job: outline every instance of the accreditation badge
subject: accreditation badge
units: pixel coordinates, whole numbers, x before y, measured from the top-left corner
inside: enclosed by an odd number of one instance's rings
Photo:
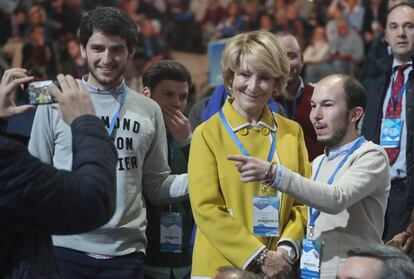
[[[315,240],[307,237],[302,240],[302,254],[300,262],[301,279],[320,279],[320,268],[321,262],[322,244],[319,240]]]
[[[254,196],[253,199],[253,231],[254,235],[265,237],[279,237],[279,207],[280,201],[279,197],[275,196]]]
[[[385,148],[390,148],[399,147],[402,131],[403,124],[403,120],[399,118],[384,118],[382,124],[380,140],[380,146],[384,147]]]
[[[174,212],[168,211],[170,212],[164,212],[161,214],[160,225],[160,251],[170,253],[182,253],[182,216],[180,212]]]

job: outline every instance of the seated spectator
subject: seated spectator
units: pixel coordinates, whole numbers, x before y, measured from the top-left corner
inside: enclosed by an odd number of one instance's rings
[[[329,4],[330,6],[330,1],[324,0],[326,1],[313,1],[312,6],[313,6],[309,14],[308,15],[308,21],[310,25],[315,26],[321,25],[325,26],[327,22],[328,18],[327,19]]]
[[[285,32],[289,33],[288,29],[289,30],[287,22],[285,7],[276,11],[274,15],[275,19],[276,30],[279,32]]]
[[[339,9],[342,9],[342,14],[348,21],[350,25],[350,28],[354,29],[358,33],[362,32],[363,27],[363,23],[365,12],[365,7],[362,5],[360,0],[333,0],[330,9],[335,7],[332,6],[336,6],[340,5],[343,6]]]
[[[167,15],[170,21],[169,21],[168,25],[171,25],[168,36],[170,41],[171,47],[175,50],[187,52],[195,52],[201,43],[201,36],[195,32],[197,25],[195,19],[195,13],[190,10],[190,0],[178,0],[176,1],[167,1]],[[200,38],[200,41],[198,45],[194,43],[194,38]]]
[[[69,74],[76,78],[80,79],[88,72],[86,62],[84,58],[82,57],[79,42],[74,36],[67,41],[66,45],[68,57],[62,61],[61,69],[63,74]]]
[[[329,55],[326,62],[314,66],[322,77],[323,76],[334,73],[343,74],[355,75],[357,71],[360,62],[362,61],[364,53],[364,45],[361,36],[354,30],[350,28],[347,19],[342,16],[335,18],[336,29],[338,34],[330,42],[329,51]]]
[[[164,58],[164,43],[163,39],[160,34],[156,29],[155,24],[153,20],[147,18],[143,18],[140,22],[139,27],[140,32],[138,34],[139,38],[138,41],[137,54],[144,62],[144,68],[146,68],[152,64]]]
[[[339,279],[361,278],[378,279],[410,279],[414,278],[414,265],[410,258],[397,249],[390,246],[379,244],[374,244],[349,250],[347,259],[338,271],[336,278]]]
[[[52,38],[56,40],[60,40],[67,36],[74,36],[79,26],[80,21],[82,16],[80,6],[76,5],[76,1],[52,0],[54,1],[43,1],[42,5],[46,11],[48,24],[52,27]]]
[[[245,23],[245,19],[244,15],[240,11],[239,5],[236,1],[232,1],[227,8],[226,13],[226,17],[222,19],[222,20],[218,25],[214,34],[213,38],[216,39],[226,38],[231,37],[244,30]]]
[[[317,26],[313,32],[311,44],[306,47],[303,54],[303,61],[306,67],[305,70],[305,79],[307,83],[314,83],[318,81],[323,77],[324,77],[324,73],[320,73],[317,66],[321,63],[326,62],[328,55],[329,48],[329,44],[326,37],[325,28],[322,26]]]
[[[1,22],[2,30],[0,37],[0,45],[3,45],[3,51],[6,55],[11,61],[10,65],[13,67],[21,67],[22,63],[22,50],[24,42],[24,37],[27,33],[29,29],[29,25],[27,19],[27,12],[23,9],[19,8],[14,10],[10,18],[5,17]]]
[[[159,15],[158,11],[148,3],[145,2],[141,0],[122,0],[120,4],[121,7],[134,21],[137,24],[145,18],[157,18]]]
[[[363,26],[362,34],[363,34],[365,45],[365,49],[368,49],[371,43],[377,36],[383,32],[385,25],[386,13],[386,9],[387,1],[379,0],[370,0],[366,7],[366,11],[364,15]]]
[[[202,42],[204,49],[208,44],[211,39],[217,26],[225,16],[226,11],[221,4],[219,0],[208,0],[204,14],[199,24],[201,34],[202,38]]]
[[[299,7],[298,3],[294,2],[295,3],[291,3],[286,6],[286,18],[287,32],[295,36],[297,39],[301,47],[304,47],[307,43],[310,38],[309,39],[310,33],[309,26],[304,18],[301,17],[299,11]]]
[[[250,31],[254,30],[258,30],[260,27],[261,16],[262,12],[261,11],[260,1],[258,0],[245,0],[241,3],[245,16],[245,20],[244,29]]]
[[[25,43],[22,51],[23,57],[22,66],[32,72],[35,68],[38,75],[42,79],[53,79],[56,75],[56,65],[55,56],[52,47],[50,43],[46,41],[43,25],[36,25],[31,28],[29,36],[29,42]]]
[[[260,20],[260,30],[267,31],[272,33],[276,33],[277,31],[275,24],[275,21],[273,15],[266,13],[265,13],[261,15]]]
[[[220,22],[225,15],[225,10],[221,4],[219,0],[207,0],[207,6],[203,17],[200,23],[201,27],[203,31],[210,30],[214,29]]]
[[[50,23],[47,16],[46,12],[44,8],[38,5],[34,5],[30,10],[28,14],[29,24],[30,28],[26,31],[29,31],[24,35],[28,35],[33,27],[36,26],[43,26],[44,30],[44,36],[48,42],[52,40],[52,32],[53,28],[57,27]]]

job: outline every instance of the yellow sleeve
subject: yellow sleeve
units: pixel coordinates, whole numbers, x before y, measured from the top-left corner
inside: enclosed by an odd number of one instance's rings
[[[217,158],[210,146],[203,133],[205,126],[201,125],[196,130],[193,135],[190,152],[188,174],[189,172],[189,192],[194,218],[199,230],[200,230],[209,243],[202,243],[207,246],[199,247],[198,251],[202,249],[205,254],[210,252],[205,248],[209,245],[213,246],[225,259],[235,266],[243,268],[247,262],[250,262],[251,258],[263,245],[260,241],[251,234],[242,222],[232,217],[229,212],[221,191],[222,187],[228,187],[237,186],[240,180],[236,177],[228,180],[225,185],[221,185],[218,175],[218,160],[226,160],[226,158]]]

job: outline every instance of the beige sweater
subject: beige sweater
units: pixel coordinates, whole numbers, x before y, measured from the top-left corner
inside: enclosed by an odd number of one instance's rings
[[[351,248],[371,243],[382,243],[382,236],[384,225],[384,218],[390,187],[389,164],[385,151],[377,145],[371,142],[366,142],[350,156],[343,166],[338,172],[332,184],[328,186],[326,182],[333,173],[340,162],[344,157],[344,153],[330,160],[324,158],[316,181],[309,180],[287,169],[283,169],[283,177],[279,184],[274,186],[281,191],[306,204],[322,211],[315,223],[315,237],[325,243],[322,254],[321,278],[334,278],[341,263],[345,260],[347,251]],[[324,155],[320,155],[313,161],[313,172],[315,172]]]

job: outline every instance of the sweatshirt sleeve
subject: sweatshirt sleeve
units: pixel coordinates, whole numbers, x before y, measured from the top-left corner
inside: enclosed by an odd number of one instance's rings
[[[383,150],[378,147],[372,148],[361,153],[356,156],[349,167],[342,176],[330,185],[324,182],[310,180],[286,168],[283,169],[284,175],[279,185],[271,185],[308,205],[329,214],[337,214],[369,195],[378,191],[385,191],[390,184],[389,167],[387,156]]]
[[[89,231],[102,225],[108,221],[114,213],[116,197],[116,174],[117,155],[113,143],[101,121],[97,117],[88,115],[76,118],[71,127],[73,136],[73,171],[58,170],[51,165],[43,163],[29,154],[25,147],[5,137],[0,137],[0,150],[2,155],[0,161],[0,220],[0,227],[8,231],[37,234],[71,234]]]
[[[155,114],[153,119],[155,128],[155,135],[148,151],[145,156],[145,161],[143,165],[143,192],[145,196],[153,205],[160,206],[183,200],[188,198],[188,185],[187,174],[177,175],[170,175],[170,169],[168,165],[167,154],[167,148],[166,131],[161,110],[157,105],[155,110]]]
[[[32,128],[28,147],[30,153],[34,156],[38,158],[44,163],[53,164],[54,144],[54,138],[52,118],[52,114],[50,106],[38,106],[35,115]]]

